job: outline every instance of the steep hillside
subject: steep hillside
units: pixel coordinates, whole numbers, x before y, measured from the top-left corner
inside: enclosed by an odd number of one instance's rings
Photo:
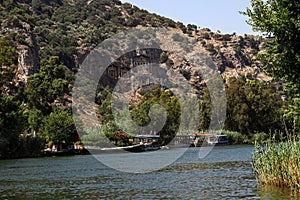
[[[203,47],[203,51],[207,53],[211,57],[225,80],[231,77],[242,78],[249,80],[253,80],[255,79],[265,81],[271,80],[271,78],[265,75],[262,70],[265,64],[257,59],[255,58],[259,52],[263,50],[263,43],[265,39],[259,36],[248,35],[240,36],[236,35],[235,33],[231,34],[224,34],[211,32],[208,28],[202,29],[191,29],[187,35],[197,40],[199,44]],[[175,62],[175,65],[179,66],[182,65],[180,62]]]
[[[53,55],[58,56],[65,65],[71,69],[77,68],[84,58],[87,53],[102,41],[119,31],[129,27],[135,27],[139,25],[148,26],[168,26],[175,27],[176,25],[172,20],[153,14],[147,12],[129,4],[122,4],[116,0],[111,1],[109,0],[93,1],[79,0],[75,1],[61,0],[52,1],[44,0],[38,0],[28,1],[16,0],[14,1],[1,1],[0,8],[0,35],[7,37],[12,40],[18,48],[19,66],[19,70],[21,74],[26,75],[32,74],[38,70],[39,60],[49,57]]]
[[[152,27],[165,27],[174,29],[176,31],[184,33],[188,36],[193,37],[203,46],[205,51],[212,57],[221,72],[225,78],[231,76],[239,76],[246,77],[250,79],[255,78],[265,80],[269,79],[259,71],[264,64],[252,60],[262,47],[262,38],[247,35],[241,36],[217,33],[213,33],[208,29],[200,29],[195,25],[190,24],[186,26],[179,22],[147,12],[127,3],[123,4],[117,0],[101,0],[97,1],[75,0],[57,0],[53,1],[45,0],[14,0],[12,1],[0,1],[0,25],[1,23],[0,35],[8,38],[13,41],[17,48],[18,56],[18,77],[25,81],[27,76],[36,72],[39,70],[39,61],[50,56],[59,56],[60,61],[71,70],[75,71],[84,59],[87,53],[102,41],[116,33],[131,27],[145,26]],[[175,67],[183,66],[174,58]]]

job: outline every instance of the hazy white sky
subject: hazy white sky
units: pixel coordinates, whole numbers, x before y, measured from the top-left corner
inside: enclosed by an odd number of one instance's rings
[[[239,11],[245,11],[247,7],[250,7],[250,0],[121,0],[123,3],[128,2],[148,11],[154,13],[170,18],[176,21],[180,21],[186,24],[191,23],[201,27],[202,28],[209,28],[213,31],[219,30],[223,33],[231,33],[235,32],[240,35],[249,34],[253,34],[257,35],[260,33],[253,32],[250,26],[246,23],[247,17],[240,14]]]

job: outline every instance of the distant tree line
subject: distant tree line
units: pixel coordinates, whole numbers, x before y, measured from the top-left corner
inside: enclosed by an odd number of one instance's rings
[[[226,102],[227,106],[224,130],[241,133],[245,138],[250,139],[256,134],[270,135],[274,133],[280,134],[286,131],[286,129],[292,130],[291,121],[283,118],[283,113],[287,102],[281,100],[281,92],[277,90],[274,84],[255,80],[247,81],[241,78],[230,78],[226,84]],[[149,124],[150,120],[148,114],[150,107],[157,103],[164,106],[168,113],[168,116],[166,124],[160,133],[164,144],[167,144],[175,135],[178,130],[180,115],[181,117],[179,100],[168,90],[164,91],[159,86],[152,90],[142,94],[143,98],[138,105],[131,105],[130,110],[131,116],[137,125],[142,126]],[[111,91],[107,90],[99,91],[98,95],[105,99],[100,104],[99,111],[103,124],[109,126],[112,133],[120,128],[114,122],[114,118],[111,111]],[[208,88],[204,87],[199,103],[200,114],[198,132],[208,130],[211,118],[211,105],[210,94]]]

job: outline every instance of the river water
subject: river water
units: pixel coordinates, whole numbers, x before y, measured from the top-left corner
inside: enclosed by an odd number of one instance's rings
[[[289,191],[276,188],[261,188],[257,186],[256,181],[251,169],[251,154],[254,147],[246,145],[239,146],[230,146],[214,147],[205,158],[199,158],[198,148],[189,148],[177,161],[170,165],[159,170],[147,173],[128,173],[109,168],[97,160],[93,155],[62,157],[50,157],[31,159],[8,160],[0,161],[0,199],[296,199],[300,198],[296,196],[290,196]],[[105,156],[113,158],[121,155],[120,153],[110,153]],[[163,150],[176,153],[177,149]]]

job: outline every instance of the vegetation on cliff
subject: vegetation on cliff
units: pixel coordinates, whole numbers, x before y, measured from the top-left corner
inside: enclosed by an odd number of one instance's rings
[[[106,0],[94,1],[78,0],[74,1],[64,0],[9,0],[0,2],[0,62],[1,68],[0,79],[1,83],[0,112],[1,116],[0,127],[0,158],[38,155],[45,144],[50,146],[55,143],[67,145],[72,144],[79,139],[73,122],[71,110],[71,91],[76,73],[79,66],[89,52],[101,42],[118,32],[128,28],[141,26],[156,27],[166,27],[174,30],[174,39],[181,40],[176,33],[180,32],[194,38],[214,60],[226,83],[227,99],[227,119],[224,126],[231,131],[240,131],[246,139],[256,133],[265,132],[276,132],[293,130],[295,121],[293,117],[282,119],[282,113],[285,103],[281,101],[277,84],[270,82],[270,78],[261,72],[261,67],[266,63],[253,59],[262,48],[263,38],[254,36],[214,33],[206,28],[202,29],[192,24],[186,26],[179,22],[147,12],[127,3],[123,4],[117,0]],[[140,95],[144,97],[136,104],[131,105],[131,114],[135,122],[140,125],[146,125],[149,121],[148,112],[151,105],[158,103],[163,104],[168,112],[167,125],[163,128],[162,137],[165,144],[174,136],[178,127],[179,109],[178,100],[170,92],[156,89]],[[100,84],[95,100],[99,107],[99,116],[106,131],[106,135],[113,141],[118,128],[114,123],[110,108],[110,100],[111,90]],[[208,89],[198,83],[194,83],[194,87],[201,93],[199,130],[206,130],[209,126],[211,107]],[[161,63],[180,71],[190,82],[194,82],[192,71],[182,66],[189,66],[167,51],[161,57]]]

